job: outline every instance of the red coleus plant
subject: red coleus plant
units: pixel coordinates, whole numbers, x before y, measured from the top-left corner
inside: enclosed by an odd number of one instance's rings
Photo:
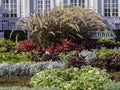
[[[68,67],[74,67],[81,68],[81,66],[86,65],[85,58],[80,55],[78,54],[80,53],[76,53],[69,61],[68,63]]]
[[[16,45],[16,50],[18,50],[20,52],[24,52],[33,51],[31,50],[39,51],[40,49],[40,48],[37,44],[37,43],[32,40],[27,41],[29,40],[27,40],[23,40],[25,41],[20,41],[18,45],[17,47]]]
[[[62,39],[60,43],[52,43],[46,48],[44,50],[49,52],[52,53],[65,52],[67,52],[73,50],[81,51],[83,48],[83,46],[81,45],[79,45],[75,43],[70,40],[64,39]]]

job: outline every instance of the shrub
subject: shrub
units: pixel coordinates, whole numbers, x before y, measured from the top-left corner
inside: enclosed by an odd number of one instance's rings
[[[45,47],[49,45],[52,42],[56,43],[60,41],[63,38],[68,38],[69,40],[73,40],[77,42],[81,41],[82,38],[86,38],[88,30],[97,30],[95,29],[101,30],[105,30],[107,26],[106,25],[102,20],[100,15],[94,12],[93,10],[85,8],[79,7],[65,6],[64,9],[60,7],[57,7],[52,10],[53,11],[41,13],[37,15],[34,14],[34,15],[28,18],[25,18],[19,21],[17,25],[17,26],[20,25],[26,29],[29,27],[30,31],[31,29],[31,38],[37,42],[41,47]],[[25,26],[29,26],[27,27]]]
[[[101,49],[101,51],[100,49],[98,53],[95,54],[97,54],[99,58],[103,59],[107,57],[106,56],[113,53],[117,53],[117,51],[113,49]]]
[[[83,57],[77,53],[69,60],[68,65],[68,67],[76,67],[81,68],[81,66],[86,64],[84,57]]]
[[[87,40],[83,40],[81,43],[82,46],[84,46],[84,48],[89,50],[92,49],[96,48],[97,46],[96,40],[93,40],[89,39]]]
[[[100,37],[97,42],[102,44],[109,43],[113,43],[113,40],[109,38],[102,38]]]
[[[65,70],[61,69],[51,69],[43,71],[40,72],[36,74],[31,78],[30,83],[32,86],[37,87],[35,86],[40,87],[38,86],[43,87],[55,87],[60,89],[61,90],[101,90],[102,86],[103,85],[109,82],[111,82],[110,78],[109,80],[109,75],[104,71],[97,68],[94,68],[90,66],[85,66],[80,69],[76,68],[70,68]]]
[[[11,40],[9,39],[1,39],[0,42],[0,51],[1,53],[6,52],[10,52],[8,51],[14,50],[15,43]]]
[[[18,50],[20,52],[24,52],[33,51],[31,50],[39,51],[40,49],[40,47],[36,44],[38,43],[36,43],[31,40],[27,41],[29,40],[22,40],[24,41],[20,41],[18,45],[17,47],[16,45],[16,50]]]
[[[74,50],[74,51],[67,52],[65,53],[63,52],[59,53],[60,60],[64,62],[68,62],[72,57],[73,56],[78,52]]]
[[[26,57],[25,53],[18,54],[14,52],[10,51],[11,52],[1,53],[0,54],[0,63],[5,62],[11,62],[18,63],[16,62],[26,61],[30,62],[31,60]]]
[[[37,62],[41,61],[41,57],[42,57],[44,53],[45,52],[41,50],[38,52],[34,51],[30,51],[26,53],[26,56],[32,61]]]
[[[57,62],[40,62],[36,63],[26,62],[13,63],[9,63],[6,62],[2,63],[0,65],[0,77],[4,77],[14,75],[21,76],[30,75],[30,76],[42,70],[49,69],[50,67],[55,68],[65,68],[65,65],[63,63]]]
[[[101,47],[103,46],[107,48],[113,48],[115,44],[115,43],[112,39],[108,38],[99,38],[97,42]]]
[[[120,41],[120,34],[119,36],[120,31],[118,30],[114,30],[113,32],[115,33],[116,37],[116,41]]]
[[[118,82],[112,81],[114,82],[107,83],[104,85],[103,86],[102,90],[120,90],[120,82]]]
[[[120,71],[120,54],[118,53],[111,53],[113,54],[109,54],[104,58],[98,58],[91,64],[94,66],[106,69],[109,71]]]
[[[49,61],[47,62],[41,62],[35,63],[30,66],[30,74],[28,75],[32,75],[41,71],[41,70],[45,70],[51,68],[60,68],[64,69],[65,68],[65,64],[55,61],[56,62]]]
[[[64,39],[62,39],[60,43],[51,43],[46,49],[45,47],[45,51],[47,51],[51,53],[65,52],[70,52],[68,51],[75,50],[80,51],[84,48],[83,47],[82,45],[79,45],[75,43],[70,40]]]
[[[101,50],[97,48],[95,49],[90,50],[97,55],[98,55],[100,51]]]
[[[25,40],[27,37],[27,32],[26,31],[24,32],[21,30],[5,30],[4,33],[4,38],[13,40],[15,42],[17,38],[17,41]]]
[[[59,61],[60,60],[60,56],[59,58],[58,54],[54,53],[47,53],[43,54],[43,56],[41,57],[41,61]]]
[[[96,58],[97,57],[95,53],[87,50],[84,50],[79,53],[82,57],[84,57],[85,58],[85,62],[88,64],[92,63]]]

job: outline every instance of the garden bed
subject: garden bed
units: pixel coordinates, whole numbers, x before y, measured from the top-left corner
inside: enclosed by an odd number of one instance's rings
[[[0,90],[4,87],[8,87],[7,90],[9,90],[9,86],[13,90],[19,90],[18,86],[24,90],[29,90],[29,88],[36,90],[35,88],[38,87],[38,90],[47,90],[45,89],[41,89],[41,87],[50,89],[51,87],[55,89],[66,90],[120,90],[120,82],[115,82],[120,80],[120,51],[117,49],[112,49],[116,46],[120,46],[120,41],[114,41],[109,38],[99,38],[99,40],[90,40],[88,34],[88,28],[92,30],[97,29],[101,30],[106,29],[106,26],[97,14],[92,12],[92,13],[87,10],[89,9],[84,9],[80,7],[66,7],[65,9],[57,8],[50,13],[50,15],[46,14],[42,15],[36,15],[30,18],[30,22],[26,19],[23,20],[21,25],[28,24],[32,30],[31,31],[31,36],[30,40],[25,40],[18,42],[17,37],[16,38],[16,42],[9,40],[3,39],[5,40],[0,40]],[[96,21],[92,24],[92,20]],[[61,10],[63,12],[60,15]],[[46,15],[44,20],[44,15]],[[23,89],[24,87],[27,89]],[[70,12],[69,14],[68,9]],[[80,15],[81,17],[77,16]],[[38,23],[35,22],[42,22]]]
[[[120,81],[120,71],[118,72],[110,72],[108,73],[112,76],[113,80]]]
[[[29,76],[11,76],[7,77],[4,77],[0,78],[0,86],[3,87],[7,87],[20,86],[24,86],[31,87],[29,83],[31,77]]]
[[[16,75],[12,76],[4,77],[0,78],[0,86],[3,87],[8,87],[19,86],[23,86],[30,87],[31,89],[31,85],[29,83],[31,76],[14,76]],[[113,80],[120,81],[120,72],[109,72],[109,73],[112,77]]]

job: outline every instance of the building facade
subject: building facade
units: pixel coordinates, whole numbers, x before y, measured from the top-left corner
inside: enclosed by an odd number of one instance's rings
[[[112,25],[113,21],[115,22],[113,23],[120,23],[118,19],[117,21],[117,17],[120,17],[120,0],[0,0],[0,32],[3,32],[5,30],[11,30],[16,23],[20,18],[23,18],[31,16],[33,12],[40,13],[44,12],[45,10],[49,11],[53,9],[55,7],[60,5],[62,6],[67,5],[80,6],[92,9],[96,12],[103,16],[104,17],[106,17],[106,21],[108,18]],[[115,19],[111,18],[114,17]]]
[[[70,4],[74,6],[81,6],[86,7],[92,9],[96,12],[102,15],[102,16],[109,17],[114,17],[112,16],[117,17],[115,16],[119,17],[118,16],[120,17],[120,0],[64,0],[64,2],[63,4],[71,5]]]

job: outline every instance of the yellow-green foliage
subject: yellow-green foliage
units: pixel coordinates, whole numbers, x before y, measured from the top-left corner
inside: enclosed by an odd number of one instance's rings
[[[111,82],[110,77],[106,72],[100,69],[91,67],[92,66],[84,66],[80,69],[76,68],[71,68],[63,70],[64,69],[51,69],[42,71],[36,74],[31,78],[30,83],[32,86],[37,87],[55,87],[60,89],[58,90],[104,90],[102,89],[101,89],[104,84]]]
[[[10,51],[11,52],[0,53],[0,63],[7,62],[14,62],[15,63],[25,61],[31,62],[31,60],[27,58],[27,57],[24,53],[18,54],[14,52]]]
[[[0,53],[3,52],[8,52],[14,49],[15,44],[16,45],[12,40],[8,39],[1,39],[0,42]]]
[[[100,43],[113,43],[113,40],[109,38],[102,38],[100,37],[97,42]]]
[[[106,58],[107,55],[109,55],[113,53],[115,53],[119,52],[113,49],[101,49],[103,50],[99,50],[99,52],[97,54],[100,59],[102,59]]]
[[[71,51],[67,53],[60,52],[62,53],[59,53],[60,60],[64,62],[68,62],[72,57],[74,55],[78,52],[76,51]]]

